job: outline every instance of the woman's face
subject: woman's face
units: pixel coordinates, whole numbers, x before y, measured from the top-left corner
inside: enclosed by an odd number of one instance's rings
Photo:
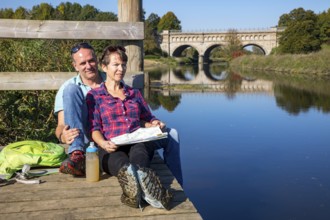
[[[103,66],[102,68],[107,74],[107,80],[112,80],[118,82],[119,82],[124,78],[126,71],[126,62],[122,61],[122,60],[119,55],[120,54],[114,53],[112,53],[109,58],[110,58],[110,62],[107,66]]]

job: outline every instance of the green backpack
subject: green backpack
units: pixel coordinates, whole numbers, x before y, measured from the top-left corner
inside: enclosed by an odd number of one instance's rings
[[[38,141],[30,140],[26,140],[28,141],[23,141],[12,143],[4,147],[0,154],[0,178],[5,179],[10,179],[15,172],[23,168],[24,164],[28,164],[32,167],[42,166],[55,167],[60,166],[61,162],[66,159],[67,155],[66,155],[64,147],[54,143]]]

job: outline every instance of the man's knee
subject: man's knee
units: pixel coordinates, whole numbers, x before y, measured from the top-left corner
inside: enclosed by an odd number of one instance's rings
[[[71,97],[80,93],[81,91],[81,89],[78,85],[71,83],[69,84],[65,87],[63,91],[63,95],[66,96]]]

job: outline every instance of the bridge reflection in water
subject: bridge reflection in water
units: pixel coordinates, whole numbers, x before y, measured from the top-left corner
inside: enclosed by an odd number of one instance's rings
[[[197,66],[185,66],[175,67],[164,70],[157,70],[149,71],[150,85],[153,89],[166,85],[170,85],[167,88],[174,91],[197,91],[222,92],[264,92],[273,94],[273,82],[269,81],[243,77],[238,74],[230,73],[225,66],[217,65],[204,65],[203,68],[199,68]]]

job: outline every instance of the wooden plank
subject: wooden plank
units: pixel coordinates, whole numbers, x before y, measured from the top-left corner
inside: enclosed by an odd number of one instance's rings
[[[76,72],[0,72],[0,91],[3,90],[5,91],[10,90],[15,90],[13,91],[20,90],[58,90],[61,85],[68,79],[76,75]]]
[[[13,19],[0,19],[0,38],[18,38],[41,39],[102,39],[125,40],[144,40],[144,22],[108,22],[86,21],[74,21],[52,20],[35,20]]]
[[[58,90],[61,85],[68,79],[78,74],[75,72],[0,72],[0,91],[3,90],[5,91],[10,90]],[[126,84],[135,87],[133,88],[143,89],[143,79],[144,72],[130,72],[125,74],[125,78],[124,79]]]
[[[131,208],[122,204],[120,200],[122,191],[116,177],[113,177],[106,174],[101,175],[100,181],[94,183],[86,182],[85,178],[77,178],[69,175],[58,173],[39,177],[42,182],[41,184],[26,185],[18,183],[14,183],[0,187],[0,219],[96,219],[138,219],[152,219],[161,220],[174,219],[179,220],[181,219],[198,220],[202,219],[191,201],[186,196],[183,190],[171,173],[157,151],[150,166],[155,170],[163,185],[173,193],[173,198],[171,202],[171,209],[167,210],[154,208],[149,205],[145,206],[143,210]],[[4,147],[0,146],[0,150]]]

